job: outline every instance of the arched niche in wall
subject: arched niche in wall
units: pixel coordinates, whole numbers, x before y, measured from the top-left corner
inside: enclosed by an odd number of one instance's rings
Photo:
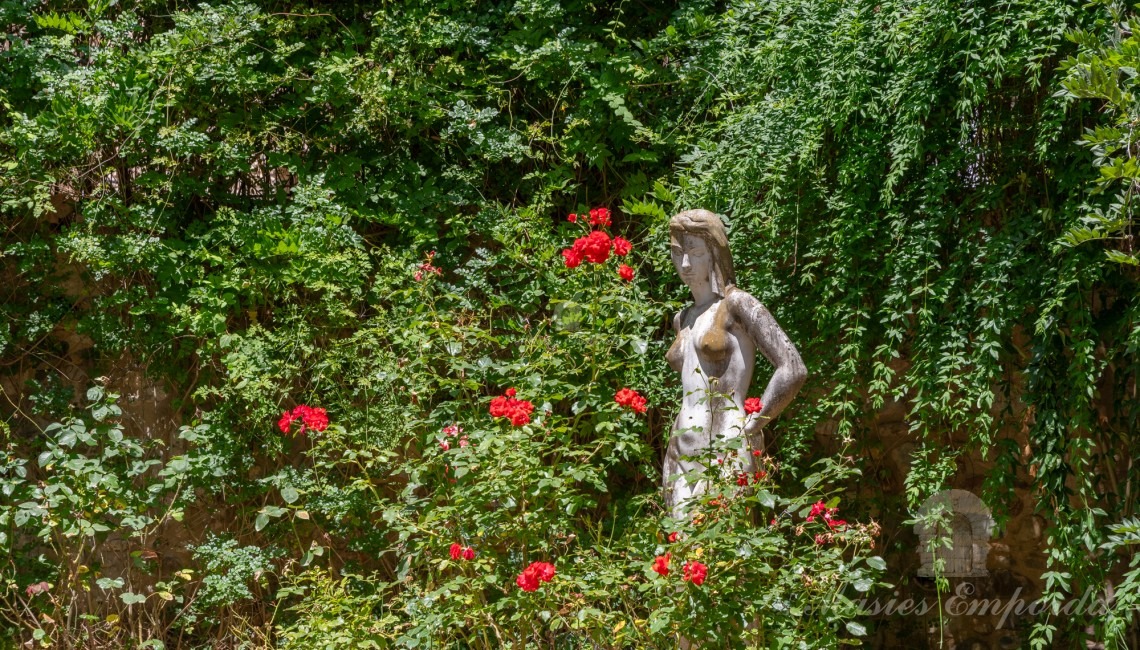
[[[916,533],[919,539],[919,553],[921,564],[917,574],[921,577],[935,577],[935,561],[938,557],[944,560],[943,577],[980,577],[988,575],[986,567],[990,539],[994,524],[990,511],[983,501],[971,492],[964,490],[952,489],[936,493],[926,500],[919,509],[920,519],[937,510],[947,511],[948,525],[931,525],[922,521],[916,525]],[[948,537],[951,543],[949,548],[937,545],[932,549],[932,542],[938,537]]]

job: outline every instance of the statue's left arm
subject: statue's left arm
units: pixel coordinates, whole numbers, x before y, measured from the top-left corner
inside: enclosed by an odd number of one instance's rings
[[[751,438],[758,434],[765,424],[779,415],[793,399],[806,380],[807,371],[799,352],[768,310],[757,300],[745,291],[737,290],[731,293],[729,300],[735,317],[755,344],[757,350],[774,366],[775,370],[761,398],[763,406],[759,413],[749,418],[744,433]]]

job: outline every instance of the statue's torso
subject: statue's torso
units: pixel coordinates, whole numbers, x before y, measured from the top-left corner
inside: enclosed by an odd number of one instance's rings
[[[671,444],[680,455],[703,455],[715,436],[734,437],[740,435],[744,421],[743,402],[747,394],[755,363],[755,345],[733,316],[731,290],[729,296],[712,304],[699,313],[690,307],[680,314],[678,337],[667,354],[667,360],[674,369],[680,372],[683,390],[681,409],[674,424]]]

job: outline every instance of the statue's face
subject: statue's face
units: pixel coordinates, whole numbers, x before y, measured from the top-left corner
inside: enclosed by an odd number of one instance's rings
[[[707,243],[699,236],[684,233],[680,240],[673,240],[671,247],[671,256],[678,273],[685,284],[691,287],[696,283],[709,283],[711,260],[711,255]]]

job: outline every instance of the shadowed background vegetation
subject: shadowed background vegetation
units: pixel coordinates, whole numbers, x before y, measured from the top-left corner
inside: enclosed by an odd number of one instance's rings
[[[1134,631],[1136,518],[1138,296],[1131,199],[1140,177],[1136,156],[1138,42],[1131,13],[1118,3],[905,1],[555,2],[217,3],[1,0],[0,5],[0,296],[0,559],[1,644],[53,647],[675,647],[678,633],[725,647],[831,647],[869,632],[853,600],[887,582],[874,519],[909,511],[950,483],[967,457],[985,461],[985,495],[1000,525],[1015,494],[1035,494],[1049,543],[1044,596],[1050,603],[1112,581],[1118,601],[1106,615],[1024,621],[1026,644],[1067,647],[1089,638],[1124,648]],[[771,428],[776,465],[764,484],[696,523],[665,520],[658,493],[661,454],[680,395],[664,359],[673,315],[688,299],[668,260],[667,216],[697,206],[725,215],[740,285],[766,303],[801,351],[812,375],[800,399]],[[869,422],[891,403],[904,408],[914,450],[902,494],[865,495]],[[634,282],[618,280],[615,262],[566,269],[558,252],[586,230],[565,217],[604,205],[614,212],[612,232],[633,241]],[[536,422],[519,429],[491,420],[486,402],[511,385],[536,405]],[[832,542],[818,545],[802,514],[818,498],[840,506],[852,529]],[[275,424],[282,411],[304,403],[328,409],[329,429],[285,436]],[[538,559],[556,561],[560,578],[532,596],[514,589],[514,574]],[[683,558],[707,560],[710,580],[699,589],[676,580]],[[612,395],[629,385],[650,399],[644,417],[619,409]],[[460,424],[472,444],[441,450],[442,427]],[[654,556],[674,552],[673,583],[649,570]],[[477,549],[474,562],[448,560],[452,541]],[[425,261],[442,270],[414,279]],[[684,529],[680,547],[664,536]]]

